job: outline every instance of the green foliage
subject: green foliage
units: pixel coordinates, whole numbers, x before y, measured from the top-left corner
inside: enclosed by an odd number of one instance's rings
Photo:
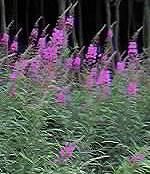
[[[79,86],[74,87],[73,91],[69,95],[70,101],[63,105],[55,103],[54,96],[54,92],[43,87],[42,85],[35,83],[28,79],[17,79],[17,94],[13,97],[8,95],[8,91],[12,81],[0,88],[0,173],[7,174],[47,174],[51,173],[56,174],[87,174],[112,173],[116,169],[114,174],[126,174],[130,173],[137,174],[141,174],[150,172],[149,157],[139,163],[137,168],[134,172],[134,166],[125,160],[130,155],[131,151],[137,147],[141,148],[149,146],[150,138],[150,119],[149,115],[150,111],[150,92],[148,86],[141,84],[138,94],[135,96],[127,96],[124,91],[124,86],[126,82],[125,78],[118,77],[117,75],[112,84],[112,94],[104,100],[101,96],[97,98],[96,96],[97,90],[88,91]],[[73,156],[67,162],[63,163],[59,161],[59,149],[67,141],[75,142],[77,147],[73,153]]]
[[[133,162],[134,163],[129,162],[126,158],[122,163],[118,168],[119,169],[115,170],[113,174],[140,174],[138,173],[143,174],[149,174],[150,168],[150,152],[148,148],[144,147],[144,149],[142,149],[143,152],[145,156],[145,159],[141,161]]]

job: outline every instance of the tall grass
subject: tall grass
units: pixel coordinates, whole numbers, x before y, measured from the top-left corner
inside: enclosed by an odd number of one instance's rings
[[[132,49],[128,47],[128,57],[120,57],[119,63],[125,64],[124,68],[114,66],[114,58],[117,52],[112,52],[110,48],[106,48],[104,52],[98,52],[99,45],[93,41],[84,55],[84,48],[72,48],[68,47],[68,37],[72,30],[73,24],[72,17],[67,17],[67,25],[65,21],[66,10],[56,24],[56,27],[52,33],[46,32],[47,26],[41,35],[37,24],[42,18],[38,19],[30,37],[30,41],[28,46],[24,53],[20,54],[17,49],[18,45],[17,39],[18,35],[14,38],[13,47],[8,48],[9,56],[1,58],[1,67],[6,70],[1,72],[0,101],[0,173],[3,174],[103,174],[150,174],[150,153],[149,149],[150,141],[150,93],[149,89],[150,85],[149,74],[145,60],[141,62],[142,55],[137,54],[137,48]],[[129,157],[134,157],[135,153],[140,153],[144,159],[131,161]],[[6,46],[8,40],[3,38],[1,41],[1,48]],[[113,38],[108,36],[108,42]],[[113,75],[110,79],[110,71]],[[96,36],[102,32],[102,29]],[[136,46],[135,42],[128,45],[133,44]]]

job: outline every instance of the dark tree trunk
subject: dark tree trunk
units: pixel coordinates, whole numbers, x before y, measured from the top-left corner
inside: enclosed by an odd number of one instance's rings
[[[107,20],[107,27],[110,28],[111,22],[111,15],[110,4],[110,0],[106,0],[105,2],[106,6],[106,10]]]
[[[5,4],[4,0],[0,0],[0,4],[1,14],[1,31],[2,33],[6,32],[6,21],[5,8]]]
[[[18,0],[13,0],[13,13],[12,11],[13,15],[12,13],[13,19],[15,22],[15,27],[14,28],[17,33],[18,23]]]
[[[58,0],[58,10],[60,16],[65,10],[66,6],[66,4],[64,0]]]
[[[41,0],[40,3],[40,16],[44,16],[42,17],[46,16],[44,14],[44,0]],[[45,19],[43,19],[42,22],[42,27],[46,26],[45,25]]]
[[[0,0],[0,8],[1,12],[0,13],[1,17],[1,21],[0,32],[2,33],[6,33],[7,32],[6,23],[6,19],[5,8],[5,4],[4,0]],[[8,42],[7,45],[6,45],[1,48],[0,49],[0,58],[4,56],[7,56],[8,54]]]
[[[78,7],[78,11],[79,15],[78,13],[79,17],[79,45],[82,46],[83,46],[83,25],[82,18],[83,20],[82,13],[82,0],[79,0]]]
[[[30,0],[26,0],[26,31],[28,37],[29,35],[29,10]]]
[[[144,29],[144,48],[145,48],[150,50],[150,0],[145,0],[144,9],[144,17],[143,21]],[[149,52],[150,54],[150,51]]]
[[[99,31],[100,27],[104,26],[103,25],[103,19],[104,13],[103,15],[101,11],[102,7],[102,1],[96,1],[96,5],[95,3],[96,7],[95,6],[96,11],[96,16],[95,20],[96,26],[96,31]]]
[[[77,44],[76,30],[75,25],[73,25],[72,34],[73,47],[75,47],[78,43]],[[74,6],[70,12],[70,15],[74,17],[75,20],[76,18],[75,13],[76,5],[75,8]],[[72,2],[71,0],[68,0],[69,5],[68,3],[69,7],[70,6]],[[74,22],[75,22],[75,21],[74,20]]]
[[[121,0],[116,0],[115,14],[115,18],[118,23],[115,27],[115,50],[118,51],[119,51],[119,32],[120,18],[120,9],[119,11],[120,7]]]

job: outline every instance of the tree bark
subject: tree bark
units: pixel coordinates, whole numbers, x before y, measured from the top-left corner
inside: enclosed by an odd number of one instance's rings
[[[119,51],[119,29],[120,19],[120,15],[119,11],[121,0],[116,0],[115,14],[116,21],[119,23],[115,26],[115,50],[118,51]]]
[[[144,33],[144,41],[143,39],[144,44],[144,48],[149,49],[150,49],[150,0],[145,0],[144,9],[144,17],[143,21],[144,31],[143,29]],[[150,51],[149,52],[150,54]]]
[[[41,0],[40,3],[40,16],[44,16],[42,17],[46,16],[44,14],[44,0]],[[45,24],[45,20],[44,17],[41,23],[42,24],[42,28],[44,28]]]
[[[14,0],[13,3],[13,12],[12,16],[13,14],[13,19],[15,22],[15,27],[14,28],[17,33],[18,23],[18,0]]]
[[[82,2],[83,1],[79,0],[78,7],[79,8],[78,11],[79,15],[78,13],[79,17],[79,43],[80,47],[83,46],[83,27],[82,18],[83,20],[82,13]]]
[[[29,9],[30,1],[28,0],[26,0],[26,31],[28,37],[29,35]]]
[[[132,12],[133,8],[133,0],[128,0],[128,21],[129,19],[128,28],[128,41],[130,37],[130,34],[132,25],[132,21],[133,15],[132,14],[133,10]]]
[[[4,0],[0,0],[1,16],[1,31],[2,33],[6,32],[6,21],[5,8],[5,4]]]
[[[66,6],[66,5],[64,0],[58,0],[58,10],[60,16],[65,10]]]
[[[106,10],[107,20],[107,27],[110,28],[111,22],[111,15],[110,4],[110,0],[106,0],[105,2],[106,6]]]

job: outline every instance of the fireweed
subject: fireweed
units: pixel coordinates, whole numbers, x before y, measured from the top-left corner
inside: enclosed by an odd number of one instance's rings
[[[85,86],[86,86],[88,90],[91,90],[94,85],[96,84],[97,70],[96,68],[92,68],[86,78]]]
[[[6,46],[8,46],[9,36],[9,34],[7,33],[3,33],[1,38],[0,39],[0,44]]]
[[[87,58],[85,59],[96,59],[97,53],[97,46],[93,45],[95,44],[90,44],[88,48],[88,51],[85,57]]]
[[[61,147],[60,152],[59,151],[61,158],[67,159],[71,157],[72,157],[73,153],[74,149],[75,151],[76,146],[73,144],[67,144],[66,142],[65,146]]]
[[[81,86],[74,86],[73,79],[70,75],[70,70],[75,73],[76,77],[78,72],[83,78],[82,85],[92,92],[87,96],[86,100],[92,101],[92,97],[96,95],[100,96],[104,94],[106,96],[110,95],[110,83],[114,81],[110,77],[110,70],[111,60],[109,63],[110,52],[106,53],[106,52],[98,54],[98,46],[94,43],[90,44],[86,53],[82,56],[79,54],[73,54],[71,50],[65,57],[63,57],[68,39],[67,35],[71,28],[72,29],[74,20],[73,16],[64,16],[59,19],[51,34],[48,31],[47,35],[43,35],[39,36],[38,28],[34,27],[30,35],[31,40],[32,42],[37,41],[37,45],[33,43],[32,47],[35,51],[33,56],[28,57],[23,54],[19,56],[14,66],[10,71],[9,79],[12,84],[8,92],[10,96],[15,96],[17,92],[16,89],[17,84],[16,81],[18,77],[28,78],[41,85],[41,88],[46,91],[46,93],[53,91],[53,100],[58,108],[53,108],[53,102],[50,102],[49,107],[42,113],[53,116],[62,114],[65,119],[66,125],[65,129],[67,137],[70,131],[72,136],[76,135],[77,129],[81,129],[80,136],[86,129],[87,141],[84,145],[90,152],[83,153],[86,162],[80,166],[83,166],[89,164],[90,168],[91,166],[99,163],[92,163],[99,159],[100,152],[98,146],[98,150],[92,149],[93,143],[89,143],[90,138],[98,145],[99,133],[100,128],[93,131],[92,126],[97,128],[95,116],[104,115],[108,114],[112,116],[105,122],[105,116],[104,120],[100,120],[100,127],[106,125],[109,131],[107,141],[102,143],[119,143],[108,140],[111,139],[110,131],[115,129],[113,137],[115,139],[117,132],[117,128],[120,127],[120,120],[123,118],[123,124],[127,121],[122,117],[122,112],[127,112],[121,109],[125,107],[119,103],[119,99],[114,97],[117,104],[111,102],[104,105],[102,101],[103,110],[98,104],[96,111],[91,111],[90,108],[80,108],[81,104],[86,104],[83,106],[88,106],[79,94]],[[132,76],[139,71],[138,52],[136,42],[129,42],[128,53],[128,64],[125,60],[118,61],[116,71],[120,73],[124,73],[125,67],[129,72],[126,77],[126,83],[125,87],[128,95],[134,95],[138,92],[137,87],[139,82],[137,78]],[[75,148],[75,144],[66,144],[59,149],[59,157],[63,162],[69,160],[73,155]],[[66,99],[70,94],[74,95],[76,100],[79,101],[76,105],[79,107],[75,108],[72,106],[74,103],[73,99],[68,102],[72,109],[62,111],[60,106],[66,104]],[[139,161],[144,159],[143,154],[136,154],[130,157],[131,162]],[[98,59],[98,60],[88,71],[85,66],[81,63],[82,58],[85,65],[89,61]],[[1,40],[1,44],[8,45],[9,37],[6,33]],[[120,129],[118,138],[120,144],[118,146],[125,140],[127,136],[122,136],[122,129]],[[17,52],[18,43],[14,42],[10,47],[13,52]],[[76,129],[72,126],[69,118],[82,120],[77,124],[75,124],[77,121],[74,122]],[[46,102],[44,100],[39,94],[38,90],[38,99],[42,104],[41,111]],[[49,134],[50,138],[55,139],[55,135],[59,135],[59,139],[62,134],[54,132]],[[118,127],[115,127],[116,126],[111,119],[111,117],[115,118],[116,122],[119,120]],[[83,118],[89,119],[90,125],[84,125],[84,121]],[[112,31],[108,31],[108,37],[112,39]],[[53,131],[63,132],[64,137],[64,132],[57,127]],[[62,62],[61,66],[57,66],[57,60]],[[126,128],[124,132],[128,131],[128,136],[133,135]],[[110,108],[110,103],[114,106],[114,110]],[[90,89],[96,89],[97,89],[96,94]],[[121,115],[121,118],[116,119],[116,115]],[[66,89],[69,84],[71,86],[68,91]],[[32,163],[30,159],[25,157],[25,159]],[[93,104],[97,106],[98,101]],[[87,118],[88,114],[91,114],[89,118]],[[48,160],[48,166],[51,165]],[[104,138],[101,136],[100,141]],[[18,112],[22,116],[22,112]],[[95,133],[98,137],[94,137]],[[102,148],[102,144],[100,143],[100,147]],[[119,147],[115,146],[115,150]],[[91,162],[88,158],[92,158]],[[99,162],[103,164],[103,160]],[[119,140],[120,136],[123,139]],[[103,153],[106,153],[105,148]],[[98,151],[98,156],[95,152]],[[75,159],[73,164],[76,164]],[[46,95],[45,98],[50,96]],[[98,114],[98,108],[100,111]],[[74,132],[71,132],[72,128]],[[106,151],[110,153],[110,150]],[[142,114],[144,113],[142,109]],[[105,133],[103,135],[105,138]],[[119,104],[119,108],[117,108]],[[79,127],[83,124],[83,126]]]
[[[56,93],[55,98],[56,102],[62,104],[66,103],[65,102],[65,96],[64,91],[60,91]]]
[[[137,55],[138,51],[137,49],[137,45],[135,41],[130,41],[128,45],[128,54],[129,56],[133,55]]]
[[[129,162],[133,163],[141,161],[143,161],[145,157],[144,154],[140,153],[136,153],[134,154],[130,156],[129,155],[129,159],[128,157]]]
[[[124,72],[126,64],[124,61],[120,61],[118,62],[117,63],[117,72],[120,73]]]
[[[17,38],[15,38],[11,44],[10,49],[11,52],[14,53],[18,51],[18,45]]]
[[[113,33],[111,28],[109,28],[107,34],[108,39],[110,39],[111,40],[113,36]]]
[[[42,70],[47,77],[48,73],[50,77],[51,75],[49,74],[54,74],[51,70],[50,72],[48,67],[52,67],[57,65],[56,63],[62,53],[61,52],[61,51],[65,45],[64,44],[68,41],[64,41],[68,38],[65,36],[68,23],[67,19],[68,20],[73,20],[72,16],[65,19],[67,22],[60,26],[60,21],[58,23],[52,32],[52,36],[50,36],[48,43],[47,40],[47,35],[38,39],[38,45],[37,43],[38,48],[37,55],[31,59],[30,60],[18,61],[21,62],[17,64],[23,65],[21,67],[16,69],[17,74],[23,75],[23,77],[26,73],[26,68],[27,66],[31,68],[31,73],[29,70],[29,72],[35,76],[29,75],[36,78],[36,74],[38,77]],[[101,86],[102,90],[100,91],[103,93],[110,93],[109,86],[111,80],[110,77],[110,73],[108,69],[107,69],[109,57],[106,53],[100,55],[102,56],[98,56],[97,49],[97,45],[93,44],[90,44],[87,52],[85,55],[85,59],[88,60],[95,60],[98,58],[104,68],[100,67],[100,71],[96,69],[96,74],[94,75],[93,69],[86,78],[85,87],[86,85],[88,89],[91,89],[94,84],[98,86]],[[79,69],[81,65],[81,59],[80,55],[77,54],[75,55],[65,59],[63,67],[64,69],[66,68],[74,70]],[[131,72],[136,69],[137,65],[136,57],[137,51],[137,47],[135,42],[129,42],[128,52],[129,56],[129,65],[133,65],[134,66],[130,68],[130,72]],[[130,81],[127,88],[128,94],[135,94],[137,90],[136,84]],[[126,65],[126,61],[120,61],[118,62],[117,63],[117,71],[120,73],[124,71]],[[17,42],[16,40],[12,43],[11,49],[13,52],[17,51]],[[35,32],[33,29],[33,34],[32,32],[33,37],[37,38],[37,29]],[[53,78],[57,78],[56,76]]]
[[[137,82],[135,81],[129,81],[127,88],[127,90],[128,94],[129,94],[133,95],[137,93]]]

